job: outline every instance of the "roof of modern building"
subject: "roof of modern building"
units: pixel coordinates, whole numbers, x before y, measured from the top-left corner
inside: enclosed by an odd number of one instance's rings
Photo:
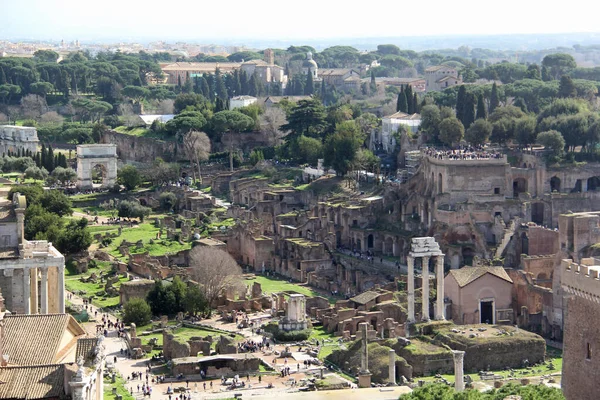
[[[451,76],[446,76],[436,81],[439,83],[441,83],[450,80],[458,80],[458,77],[450,75]]]
[[[62,351],[76,345],[76,338],[86,333],[70,314],[34,314],[32,315],[12,315],[4,317],[5,326],[4,331],[3,353],[9,355],[9,364],[25,366],[42,365],[49,365],[59,362],[64,355]],[[70,342],[63,345],[62,341],[68,328],[74,335],[74,339]]]
[[[291,102],[296,102],[302,100],[307,100],[311,98],[311,96],[306,95],[308,96],[270,96],[265,99],[265,102],[270,101],[268,102],[274,103],[278,103],[284,99],[286,99]]]
[[[242,95],[240,96],[236,96],[231,98],[231,100],[257,100],[257,98],[252,96],[246,95]]]
[[[95,338],[82,338],[78,339],[77,343],[76,352],[76,356],[75,360],[79,360],[81,356],[85,362],[95,357],[95,351],[98,344],[98,338],[94,337]]]
[[[435,72],[442,69],[446,69],[455,70],[455,68],[445,65],[438,65],[436,66],[431,66],[426,68],[425,71],[426,72]]]
[[[224,70],[236,69],[240,67],[242,63],[228,62],[174,62],[160,67],[164,71],[208,71],[212,72],[217,68]]]
[[[31,399],[60,398],[64,398],[64,365],[57,365],[29,366],[4,367],[0,368],[0,399]]]
[[[380,294],[376,292],[372,291],[367,291],[349,299],[353,302],[362,305],[366,304],[376,299]]]
[[[320,69],[318,73],[319,76],[344,76],[344,75],[353,73],[358,74],[358,72],[352,69],[344,68],[332,68],[330,69]]]
[[[488,273],[508,282],[513,283],[512,279],[509,276],[503,267],[478,266],[476,267],[462,267],[464,268],[450,270],[449,275],[453,276],[457,283],[458,283],[459,287],[463,287],[469,284]]]
[[[411,114],[409,114],[402,112],[399,111],[391,115],[383,117],[389,119],[413,120],[420,120],[421,118],[420,114],[415,113]]]

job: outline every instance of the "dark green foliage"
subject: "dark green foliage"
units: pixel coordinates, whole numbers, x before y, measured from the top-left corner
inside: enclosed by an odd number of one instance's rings
[[[159,198],[160,208],[164,211],[169,212],[173,210],[177,203],[177,197],[174,193],[170,192],[164,192],[160,194]]]
[[[151,209],[147,207],[141,205],[138,201],[132,200],[124,200],[119,203],[118,209],[118,213],[119,217],[132,218],[139,218],[142,222],[145,216],[149,216]]]
[[[277,323],[270,323],[264,327],[265,331],[272,334],[275,339],[282,342],[297,342],[307,340],[310,335],[311,331],[307,329],[308,330],[288,331],[280,330]]]
[[[577,91],[573,82],[570,76],[564,75],[560,79],[558,96],[562,98],[577,97]]]
[[[560,389],[552,388],[542,385],[529,385],[523,386],[512,383],[503,386],[499,389],[493,389],[484,393],[477,390],[467,390],[463,392],[456,392],[453,387],[443,384],[430,384],[419,388],[415,388],[412,393],[400,396],[399,400],[502,400],[510,396],[519,396],[524,400],[564,400],[565,398]]]
[[[465,131],[465,140],[470,144],[475,146],[482,145],[486,143],[490,137],[492,132],[492,124],[487,121],[483,119],[478,119]]]
[[[72,220],[66,225],[64,230],[55,243],[58,250],[65,255],[75,254],[88,249],[92,242],[92,236],[86,228],[88,224],[88,220],[85,217],[78,220]]]
[[[312,98],[305,100],[300,100],[297,104],[291,111],[287,119],[287,124],[281,126],[281,131],[291,131],[284,140],[289,141],[297,138],[302,135],[318,138],[322,138],[324,132],[326,127],[326,111],[319,99]]]
[[[492,87],[491,95],[490,99],[489,112],[490,114],[494,112],[494,110],[498,107],[500,102],[499,103],[498,91],[496,83],[494,83]]]
[[[356,155],[363,143],[365,138],[359,128],[354,121],[344,121],[337,125],[334,133],[329,136],[325,142],[324,150],[325,156],[324,160],[325,164],[332,167],[338,175],[344,176],[350,171],[355,164]]]
[[[193,313],[205,310],[208,306],[205,299],[202,294],[198,295],[199,288],[188,287],[177,275],[170,284],[163,284],[161,280],[156,280],[153,288],[148,294],[146,298],[151,310],[152,314],[157,316],[162,315],[167,315],[171,316],[175,315],[179,312],[187,311]],[[190,290],[193,292],[188,296]]]
[[[487,111],[485,103],[483,93],[478,96],[476,119],[487,119]]]
[[[117,177],[117,182],[122,185],[125,186],[126,190],[132,190],[141,184],[142,178],[140,173],[137,168],[132,165],[126,165],[118,170]]]
[[[151,321],[152,314],[151,309],[148,303],[144,299],[140,298],[131,298],[123,307],[123,322],[127,324],[135,323],[138,326],[143,326],[149,324]]]

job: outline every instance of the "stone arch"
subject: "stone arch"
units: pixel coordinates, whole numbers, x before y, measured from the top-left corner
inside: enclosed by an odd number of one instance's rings
[[[536,279],[541,280],[545,280],[547,279],[547,275],[543,272],[542,272],[538,274]]]
[[[394,253],[394,249],[393,247],[394,245],[392,237],[386,237],[384,243],[384,254],[390,256],[392,256]]]
[[[475,251],[470,247],[466,247],[464,248],[463,248],[461,253],[462,253],[463,264],[466,265],[472,266],[474,257],[475,255]]]
[[[550,180],[550,186],[551,192],[560,192],[561,190],[561,180],[557,176],[553,176]]]
[[[369,234],[367,238],[367,247],[368,249],[372,249],[374,246],[374,238],[373,234]]]
[[[532,218],[531,216],[532,222],[533,222],[539,225],[543,225],[544,219],[544,214],[545,208],[544,203],[540,202],[537,202],[532,204],[532,213],[531,211]]]
[[[529,252],[528,248],[529,246],[529,239],[526,233],[527,232],[522,232],[521,235],[520,240],[521,238],[521,252],[524,254],[528,254]]]
[[[513,198],[517,198],[520,193],[524,193],[528,191],[528,183],[527,179],[520,177],[513,180]]]
[[[342,245],[342,236],[341,231],[336,231],[336,246],[339,247]]]
[[[443,177],[441,173],[439,173],[438,176],[438,193],[443,193]]]
[[[94,145],[77,145],[77,187],[81,189],[89,189],[93,188],[92,173],[93,168],[99,165],[105,170],[101,187],[111,187],[115,185],[117,176],[117,146],[114,144],[96,144]]]
[[[595,191],[599,189],[600,189],[600,177],[596,176],[588,178],[587,183],[587,191]]]
[[[571,193],[581,193],[582,191],[582,181],[581,179],[577,179],[574,187],[571,191]]]

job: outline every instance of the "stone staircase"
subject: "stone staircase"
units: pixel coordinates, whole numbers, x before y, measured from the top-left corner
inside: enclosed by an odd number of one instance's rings
[[[495,253],[494,258],[501,258],[505,250],[513,236],[515,232],[519,222],[520,218],[513,218],[510,223],[508,227],[504,230],[504,234],[502,239],[499,245],[496,249]]]

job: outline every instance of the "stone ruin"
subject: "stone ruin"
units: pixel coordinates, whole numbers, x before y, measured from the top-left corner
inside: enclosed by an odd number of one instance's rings
[[[290,294],[287,304],[287,311],[285,317],[279,321],[279,329],[286,331],[303,330],[308,328],[308,321],[306,317],[306,299],[304,295],[300,294]]]
[[[269,297],[262,294],[261,286],[258,282],[254,282],[249,295],[247,287],[240,288],[228,287],[217,297],[216,301],[213,305],[224,318],[227,318],[230,313],[234,311],[261,311],[270,307],[271,301]]]

